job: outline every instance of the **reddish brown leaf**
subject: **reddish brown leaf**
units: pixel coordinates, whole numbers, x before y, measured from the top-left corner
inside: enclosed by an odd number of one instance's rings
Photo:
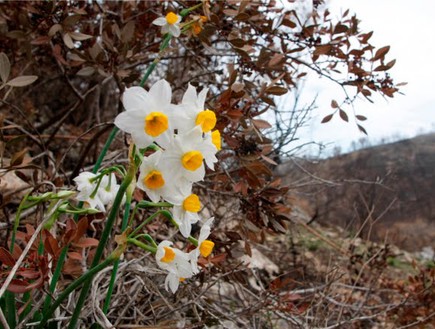
[[[258,129],[267,129],[272,127],[272,125],[268,122],[264,120],[258,119],[253,119],[251,120],[254,126]]]
[[[333,115],[334,114],[330,114],[326,116],[322,119],[321,123],[326,123],[330,121],[332,119]]]
[[[26,281],[17,279],[13,279],[10,283],[7,288],[7,290],[13,293],[19,294],[24,293],[29,290],[28,289],[29,283]]]
[[[287,93],[289,91],[286,88],[278,86],[273,86],[266,88],[265,93],[271,94],[274,95],[282,95]]]
[[[243,116],[243,114],[240,110],[236,109],[231,109],[226,112],[226,115],[231,119],[237,121]]]
[[[83,257],[81,253],[75,252],[68,252],[68,257],[74,260],[82,261]]]
[[[349,30],[349,27],[343,24],[337,24],[334,29],[333,34],[345,33],[346,32]]]
[[[390,49],[390,46],[386,46],[377,50],[374,57],[370,60],[374,61],[378,60],[382,58],[387,54]]]
[[[2,247],[0,247],[0,262],[7,266],[13,267],[15,264],[16,263],[14,259],[11,254],[7,250]]]
[[[327,55],[332,50],[332,46],[328,44],[326,45],[322,45],[316,46],[315,51],[314,49],[313,55],[317,57],[321,55]]]
[[[368,134],[365,128],[362,126],[358,124],[357,125],[360,131],[366,135],[368,135]]]
[[[77,241],[78,242],[74,242],[71,244],[75,247],[85,248],[90,247],[94,247],[98,245],[98,240],[97,240],[93,238],[82,238]]]
[[[332,100],[331,103],[331,107],[334,108],[338,108],[339,106],[337,102],[338,101]]]
[[[222,254],[217,255],[211,258],[210,257],[210,261],[214,264],[217,264],[225,261],[226,259],[226,254],[222,253]]]
[[[348,122],[349,121],[348,116],[345,111],[344,111],[340,109],[339,112],[340,118],[344,121]]]

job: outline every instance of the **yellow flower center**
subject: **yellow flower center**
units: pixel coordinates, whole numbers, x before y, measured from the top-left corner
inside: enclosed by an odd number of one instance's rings
[[[214,243],[212,241],[208,240],[204,240],[201,244],[199,248],[200,252],[200,254],[204,257],[208,257],[211,253],[214,247]]]
[[[153,137],[156,137],[168,129],[168,118],[164,113],[160,112],[152,112],[146,116],[145,121],[145,125],[144,129],[147,134]]]
[[[171,25],[175,24],[178,20],[178,14],[177,16],[174,12],[170,12],[166,15],[165,19],[166,18],[167,23]]]
[[[146,186],[150,189],[157,189],[162,187],[165,183],[165,181],[161,172],[156,170],[152,170],[143,178],[143,182],[145,186]]]
[[[173,249],[165,246],[166,247],[163,247],[165,252],[164,256],[161,259],[162,262],[168,263],[172,262],[175,258],[175,253]]]
[[[197,170],[202,164],[203,160],[203,157],[200,151],[199,151],[193,150],[195,151],[190,151],[184,154],[182,157],[181,161],[184,168],[188,170],[193,171]]]
[[[192,194],[183,200],[183,208],[185,211],[192,212],[196,213],[197,212],[200,210],[201,206],[199,198],[196,194]]]
[[[216,130],[211,133],[212,141],[212,143],[216,146],[217,150],[221,150],[221,136],[219,130]]]
[[[217,121],[216,116],[214,112],[209,110],[205,110],[201,112],[197,115],[197,116],[195,124],[197,125],[201,125],[203,132],[208,132],[212,130],[215,126]]]
[[[186,279],[182,277],[180,277],[179,280],[179,282],[184,282]]]

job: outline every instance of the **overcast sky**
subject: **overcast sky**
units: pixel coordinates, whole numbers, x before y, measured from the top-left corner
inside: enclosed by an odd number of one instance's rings
[[[356,13],[361,22],[361,30],[366,32],[375,31],[370,41],[376,47],[388,45],[392,46],[386,59],[396,59],[396,65],[389,71],[396,82],[408,82],[401,90],[406,95],[398,95],[393,98],[385,99],[381,96],[373,97],[374,105],[364,100],[358,101],[355,105],[356,113],[365,115],[369,119],[363,124],[369,135],[368,139],[372,143],[377,143],[384,137],[390,137],[400,135],[404,137],[412,137],[422,132],[428,132],[435,131],[435,39],[433,35],[435,31],[435,19],[433,19],[433,10],[435,6],[433,0],[415,0],[411,6],[409,0],[330,0],[328,8],[333,16],[337,16],[347,8]],[[338,98],[343,99],[340,89],[320,79],[310,79],[307,83],[304,92],[307,102],[314,94],[318,95],[318,108],[315,112],[310,125],[301,135],[304,139],[326,143],[330,143],[329,150],[339,144],[343,150],[347,150],[353,140],[358,140],[366,135],[360,133],[354,124],[347,124],[340,120],[338,116],[334,117],[332,121],[326,124],[320,124],[321,119],[331,112],[330,103],[335,94]]]

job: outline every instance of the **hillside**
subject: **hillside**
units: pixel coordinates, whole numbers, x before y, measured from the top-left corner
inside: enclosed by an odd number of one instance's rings
[[[357,235],[370,240],[391,242],[409,251],[418,251],[425,247],[435,248],[435,134],[429,134],[410,139],[369,148],[317,162],[298,159],[289,160],[278,167],[277,172],[291,188],[289,197],[294,206],[294,213],[306,221],[316,221],[324,225],[335,224],[347,229],[350,234]]]

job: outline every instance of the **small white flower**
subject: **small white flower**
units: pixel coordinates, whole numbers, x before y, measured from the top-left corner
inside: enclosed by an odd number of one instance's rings
[[[198,240],[198,247],[193,251],[196,251],[198,258],[200,254],[204,257],[208,257],[211,253],[215,244],[211,241],[206,239],[210,236],[211,230],[211,226],[214,220],[214,217],[211,217],[203,224],[200,230],[200,234]]]
[[[178,249],[172,247],[172,242],[165,240],[158,245],[156,254],[155,255],[156,261],[159,267],[169,272],[165,280],[165,287],[167,291],[169,287],[174,294],[179,286],[179,282],[191,277],[194,275],[190,261],[189,255]]]
[[[204,108],[205,106],[205,101],[208,90],[208,88],[204,88],[198,95],[196,90],[193,86],[189,84],[188,88],[185,93],[182,100],[181,106],[184,107],[182,111],[186,119],[180,117],[179,121],[183,123],[177,127],[180,132],[184,132],[188,131],[192,129],[197,125],[201,126],[203,132],[207,132],[211,131],[214,127],[217,121],[216,116],[214,112]]]
[[[134,143],[140,148],[144,148],[155,142],[164,147],[168,146],[172,139],[174,127],[173,129],[174,113],[177,107],[171,103],[172,90],[168,82],[164,80],[160,80],[153,85],[148,92],[140,87],[136,87],[128,88],[123,95],[122,101],[126,111],[121,113],[116,117],[114,122],[116,126],[122,130],[131,134]]]
[[[201,204],[198,195],[192,194],[190,188],[189,190],[185,189],[182,193],[180,193],[181,198],[172,202],[173,206],[173,217],[175,221],[179,226],[180,233],[186,238],[190,236],[192,224],[196,223],[200,220],[198,213],[201,208]]]
[[[82,201],[88,204],[90,208],[98,209],[105,212],[105,205],[112,203],[118,191],[119,187],[116,181],[115,175],[113,173],[109,175],[111,176],[105,175],[100,178],[100,184],[97,178],[98,174],[94,174],[90,172],[83,172],[73,179],[77,185],[78,195],[76,196],[77,200]]]
[[[179,134],[174,137],[173,142],[166,150],[162,157],[161,166],[169,175],[169,179],[173,181],[178,181],[183,178],[191,182],[198,182],[204,178],[205,173],[204,160],[209,168],[213,170],[214,164],[218,160],[215,156],[217,149],[211,141],[210,139],[204,139],[202,136],[202,132],[200,127],[196,127],[184,134]]]
[[[161,26],[161,33],[163,34],[170,33],[175,37],[179,37],[181,33],[180,24],[181,20],[181,16],[178,15],[173,12],[169,12],[165,17],[160,17],[156,19],[151,23],[158,26]]]
[[[162,197],[171,203],[181,198],[180,194],[181,192],[176,183],[189,183],[183,180],[175,181],[171,179],[167,171],[164,171],[160,163],[163,151],[158,151],[143,159],[140,168],[140,172],[137,184],[139,188],[146,192],[146,193],[152,202],[159,202]]]
[[[117,184],[115,175],[116,174],[112,173],[110,175],[106,175],[102,177],[98,192],[98,194],[103,204],[107,205],[113,202],[116,196],[119,189],[119,185]]]

